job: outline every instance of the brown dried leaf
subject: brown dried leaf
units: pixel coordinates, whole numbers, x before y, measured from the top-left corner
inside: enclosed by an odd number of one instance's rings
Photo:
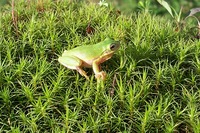
[[[192,16],[197,13],[200,12],[200,8],[192,8],[194,9],[190,9],[190,14],[187,16]]]
[[[88,34],[92,34],[96,31],[95,30],[91,25],[90,23],[89,23],[86,29],[86,33]]]

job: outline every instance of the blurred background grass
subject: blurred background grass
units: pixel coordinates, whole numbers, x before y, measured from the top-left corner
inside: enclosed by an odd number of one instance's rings
[[[156,1],[158,0],[115,0],[115,2],[120,9],[127,12],[131,12],[142,8],[140,4],[138,3],[144,3],[144,7],[145,5],[147,9],[148,7],[151,13],[160,14],[158,15],[168,14],[168,12]],[[183,13],[186,13],[192,8],[200,6],[200,4],[199,0],[183,0],[166,0],[171,6],[172,7],[177,11],[179,11],[182,6],[183,8]],[[110,2],[113,0],[109,0]],[[146,2],[146,5],[145,4]]]
[[[121,0],[105,0],[105,2],[113,4],[121,11],[128,14],[135,11],[139,11],[142,9],[146,8],[149,12],[153,14],[162,15],[167,14],[165,15],[169,16],[169,14],[166,9],[161,6],[157,1],[157,0]],[[168,2],[170,6],[174,8],[178,13],[182,6],[183,9],[182,12],[185,17],[188,14],[189,10],[196,7],[200,7],[200,3],[199,0],[166,0],[166,2]],[[12,0],[0,0],[0,7],[7,5],[12,2],[10,1]],[[97,3],[101,0],[86,0],[89,2],[93,2]],[[67,0],[72,2],[75,1],[84,1],[82,0]],[[34,0],[37,1],[46,1],[44,0]],[[60,0],[53,0],[56,1],[62,1]],[[19,0],[15,0],[16,2]],[[24,0],[26,1],[28,0]]]

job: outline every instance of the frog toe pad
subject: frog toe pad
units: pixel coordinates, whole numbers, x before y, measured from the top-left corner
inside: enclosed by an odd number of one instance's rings
[[[98,79],[100,79],[105,80],[106,78],[106,73],[103,71],[102,71],[98,73],[94,76]]]

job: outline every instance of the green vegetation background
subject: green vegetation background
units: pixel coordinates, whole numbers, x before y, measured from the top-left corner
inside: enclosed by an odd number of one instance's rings
[[[166,10],[160,6],[158,2],[155,0],[149,0],[151,1],[145,0],[106,0],[106,2],[112,3],[116,6],[118,6],[121,10],[129,12],[136,11],[137,8],[138,10],[138,4],[140,1],[144,3],[146,2],[146,1],[150,3],[149,6],[149,7],[151,10],[151,12],[158,14],[167,14]],[[167,0],[167,1],[176,11],[180,10],[180,7],[183,7],[184,10],[182,11],[185,13],[189,12],[190,9],[195,7],[199,7],[200,5],[200,4],[199,0]],[[10,0],[1,0],[0,3],[0,5],[5,5],[12,1]],[[98,3],[101,0],[86,0],[90,2]],[[74,1],[80,2],[83,0],[75,0]],[[39,1],[41,0],[37,0]],[[72,1],[74,0],[70,0]]]
[[[44,2],[38,1],[28,1],[20,0],[15,3],[13,15],[11,5],[6,5],[2,8],[0,26],[0,118],[0,132],[93,132],[159,132],[190,132],[199,133],[200,131],[200,62],[200,43],[196,36],[198,32],[189,22],[181,31],[177,31],[172,19],[163,15],[161,16],[155,15],[150,9],[148,13],[138,7],[134,8],[133,12],[126,14],[122,8],[121,13],[113,6],[106,7],[95,4],[82,2],[58,1],[48,1]],[[94,44],[105,39],[108,35],[116,40],[120,40],[121,44],[120,50],[109,60],[102,65],[102,69],[106,71],[108,77],[103,86],[98,86],[91,69],[86,69],[90,77],[90,82],[81,76],[75,71],[65,68],[57,62],[57,57],[66,49],[70,49],[80,45],[89,45]],[[88,24],[94,29],[94,33],[88,35],[86,31]],[[162,7],[155,3],[161,11],[166,11]],[[171,5],[178,4],[174,0]],[[154,7],[154,4],[148,7]]]

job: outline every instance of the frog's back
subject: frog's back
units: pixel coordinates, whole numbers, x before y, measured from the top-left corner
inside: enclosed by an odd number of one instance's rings
[[[92,59],[97,58],[103,53],[100,51],[103,51],[101,47],[99,47],[95,44],[96,45],[86,45],[77,47],[70,50],[68,50],[64,51],[63,56],[67,55],[68,56],[75,56],[83,60],[94,60]]]

